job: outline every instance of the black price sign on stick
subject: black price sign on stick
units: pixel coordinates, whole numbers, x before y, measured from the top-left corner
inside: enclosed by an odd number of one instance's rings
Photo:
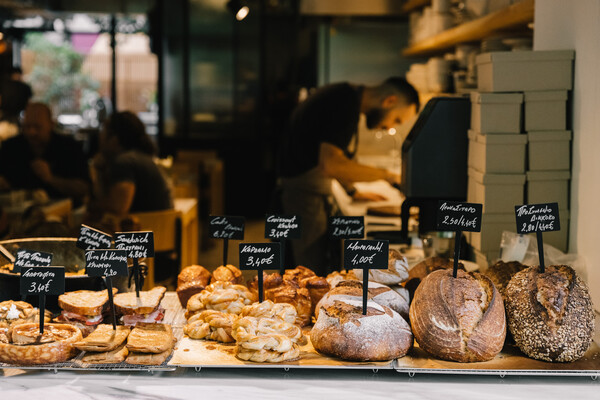
[[[266,216],[265,223],[265,238],[269,239],[278,240],[281,244],[281,257],[282,261],[280,270],[280,274],[283,275],[285,268],[284,264],[285,260],[285,243],[286,239],[301,239],[301,221],[299,216],[295,215],[274,215],[270,214]]]
[[[112,319],[113,329],[116,330],[116,318],[114,304],[112,285],[112,276],[128,276],[127,257],[127,251],[111,249],[109,250],[103,249],[101,250],[90,250],[85,252],[86,266],[86,274],[89,276],[100,276],[104,277],[105,284],[107,288]]]
[[[46,267],[26,266],[21,269],[20,286],[20,292],[22,296],[35,295],[39,295],[39,325],[40,333],[43,334],[44,330],[45,303],[46,295],[59,295],[64,293],[65,289],[65,271],[64,267]]]
[[[368,281],[369,277],[369,269],[387,269],[389,258],[389,242],[386,240],[346,240],[344,246],[344,266],[346,270],[359,269],[363,269],[363,315],[366,315],[367,307]]]
[[[281,254],[281,244],[277,242],[275,243],[239,243],[239,251],[240,269],[245,270],[256,270],[258,279],[259,302],[262,302],[264,298],[263,294],[264,290],[263,285],[263,270],[267,269],[276,269],[280,268],[282,263]]]
[[[517,227],[517,233],[521,234],[536,233],[538,248],[540,266],[542,274],[545,270],[542,233],[550,231],[559,231],[560,227],[558,203],[549,203],[526,205],[521,205],[515,206],[515,211]]]
[[[80,233],[76,245],[79,248],[84,250],[95,249],[109,249],[112,244],[112,236],[108,234],[88,226],[83,223],[80,228]]]
[[[154,241],[153,232],[149,231],[140,231],[138,232],[117,232],[115,235],[115,247],[119,250],[125,250],[127,253],[127,257],[133,259],[133,269],[132,271],[135,282],[136,290],[136,295],[139,299],[139,294],[141,278],[141,274],[139,264],[139,258],[145,258],[154,257]]]
[[[329,217],[329,223],[328,230],[330,238],[335,239],[362,239],[364,236],[364,216],[348,216],[346,217]]]
[[[17,256],[14,265],[13,272],[17,273],[21,272],[23,267],[30,267],[34,266],[43,267],[52,265],[53,254],[45,252],[38,251],[34,251],[23,249],[17,250]]]
[[[228,242],[230,239],[237,240],[244,240],[245,220],[243,217],[235,216],[209,216],[209,237],[217,239],[224,239],[223,254],[223,265],[227,265]]]
[[[455,231],[455,246],[454,257],[453,278],[457,277],[458,263],[460,256],[460,248],[462,233],[464,231],[480,232],[483,204],[446,201],[440,201],[437,216],[437,228],[441,231]]]

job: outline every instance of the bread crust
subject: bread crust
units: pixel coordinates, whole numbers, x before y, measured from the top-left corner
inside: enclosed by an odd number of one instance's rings
[[[577,275],[571,267],[564,265],[555,265],[545,267],[545,273],[541,273],[538,266],[528,268],[515,274],[507,286],[507,311],[508,325],[518,347],[529,357],[552,362],[568,362],[577,360],[583,356],[592,342],[595,325],[593,307],[587,286]]]
[[[180,302],[183,308],[185,308],[190,297],[204,290],[211,280],[211,275],[209,271],[203,267],[198,265],[192,265],[183,269],[178,276],[178,285],[176,291]]]
[[[213,272],[211,282],[212,283],[219,281],[224,282],[229,282],[233,284],[241,284],[243,280],[243,276],[241,271],[236,267],[232,265],[226,265],[224,266],[220,266]]]
[[[426,276],[417,289],[410,308],[410,319],[414,335],[421,348],[433,355],[445,360],[464,362],[486,361],[495,357],[502,349],[506,334],[506,324],[504,306],[501,296],[489,278],[477,273],[469,273],[459,270],[455,279],[452,275],[452,271],[444,269],[435,271]]]
[[[412,348],[413,336],[409,325],[401,316],[389,308],[370,301],[367,304],[367,315],[362,315],[362,301],[352,300],[336,300],[333,305],[321,309],[319,317],[310,334],[311,341],[315,349],[321,353],[352,361],[381,361],[395,359],[403,356]]]
[[[0,343],[0,362],[21,365],[36,365],[63,362],[75,356],[79,351],[72,345],[83,338],[79,329],[73,326],[65,324],[53,324],[49,323],[44,326],[49,329],[54,328],[60,330],[68,334],[66,338],[61,340],[37,345],[33,344],[24,346],[4,343]],[[20,330],[33,329],[39,329],[38,324],[32,323],[18,325]]]
[[[127,347],[130,352],[148,353],[152,353],[156,354],[164,352],[171,348],[174,338],[170,324],[150,323],[138,323],[128,336]]]
[[[82,290],[77,290],[79,291],[67,292],[58,296],[58,304],[63,310],[85,316],[96,316],[101,315],[104,308],[109,299],[107,290],[98,291]],[[113,296],[117,294],[118,290],[119,289],[113,288]]]
[[[142,314],[150,314],[158,307],[166,291],[166,288],[162,286],[158,286],[148,291],[140,291],[140,298],[136,298],[136,292],[120,293],[114,296],[114,300],[115,310],[117,314],[125,315]]]

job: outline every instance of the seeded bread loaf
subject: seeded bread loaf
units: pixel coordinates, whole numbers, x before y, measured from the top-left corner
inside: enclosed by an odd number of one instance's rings
[[[546,266],[544,274],[537,266],[528,268],[514,275],[507,286],[506,298],[508,326],[519,348],[529,357],[552,362],[567,362],[574,361],[582,357],[592,342],[594,331],[594,312],[588,288],[571,267],[564,265]]]

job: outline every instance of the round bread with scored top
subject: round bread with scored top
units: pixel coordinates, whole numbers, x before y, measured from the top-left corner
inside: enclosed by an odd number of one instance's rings
[[[591,344],[594,333],[594,311],[588,288],[571,267],[564,265],[546,266],[544,274],[536,265],[515,274],[508,284],[506,290],[506,308],[509,328],[518,347],[529,357],[552,362],[568,362],[577,360],[582,357]]]
[[[410,309],[410,320],[415,338],[422,349],[441,359],[462,362],[473,362],[486,361],[495,357],[502,349],[506,334],[506,323],[503,300],[501,296],[489,278],[477,273],[468,273],[459,269],[455,279],[452,270],[437,270],[426,276],[417,288]]]
[[[367,313],[363,316],[362,301],[354,300],[336,301],[332,304],[321,309],[316,323],[310,332],[310,336],[313,346],[318,352],[345,360],[356,361],[381,361],[390,360],[404,356],[412,346],[413,336],[409,325],[399,314],[389,308],[378,304],[372,301],[367,301]]]

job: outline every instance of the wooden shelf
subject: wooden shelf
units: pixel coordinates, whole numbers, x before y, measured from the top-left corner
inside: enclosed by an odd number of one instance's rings
[[[420,9],[431,4],[431,0],[407,0],[403,6],[402,7],[402,13],[407,14],[415,10]]]
[[[445,31],[439,34],[419,42],[403,50],[402,54],[407,57],[416,56],[424,56],[433,53],[438,53],[451,48],[456,45],[461,43],[481,40],[499,31],[523,27],[532,22],[534,17],[534,0],[523,0],[520,2],[512,5],[506,8],[460,25]]]

